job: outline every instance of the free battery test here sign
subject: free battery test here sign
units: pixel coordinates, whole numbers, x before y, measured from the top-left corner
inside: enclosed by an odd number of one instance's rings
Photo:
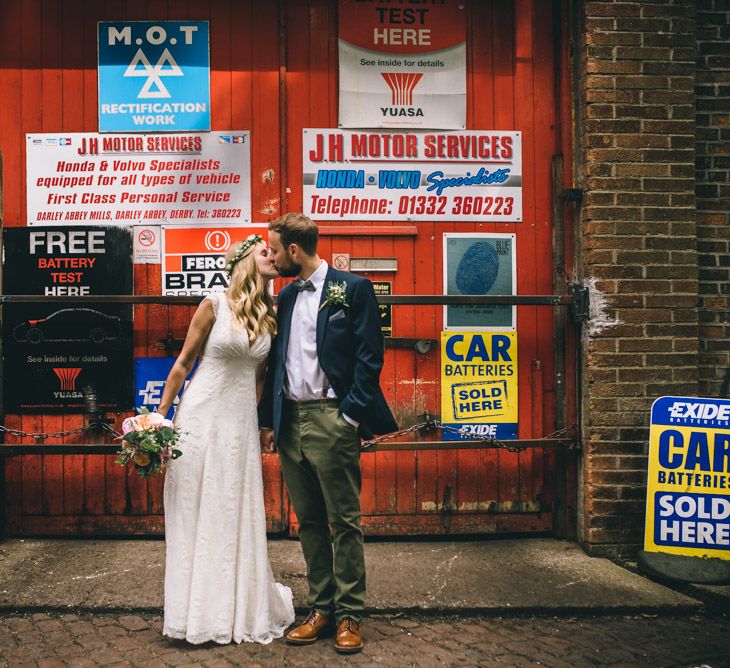
[[[730,401],[721,399],[680,397],[660,397],[652,405],[647,490],[645,548],[646,552],[661,552],[679,555],[730,559]]]

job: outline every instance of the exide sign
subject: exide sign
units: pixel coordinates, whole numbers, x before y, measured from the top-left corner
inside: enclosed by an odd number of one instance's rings
[[[685,397],[659,397],[652,406],[648,467],[645,542],[646,552],[663,552],[678,555],[730,559],[730,401],[724,399]]]

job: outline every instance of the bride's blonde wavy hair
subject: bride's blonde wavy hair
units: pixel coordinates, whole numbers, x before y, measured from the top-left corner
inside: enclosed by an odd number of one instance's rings
[[[226,295],[231,311],[237,324],[247,332],[250,344],[254,342],[257,338],[267,332],[274,336],[277,330],[273,299],[267,289],[263,278],[258,267],[255,256],[255,250],[258,243],[254,243],[240,258],[236,260],[231,273],[229,288]],[[227,263],[237,257],[244,242],[240,242],[229,249],[226,259]]]

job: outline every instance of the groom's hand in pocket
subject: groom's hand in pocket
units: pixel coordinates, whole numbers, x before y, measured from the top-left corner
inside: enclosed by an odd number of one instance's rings
[[[262,452],[267,453],[274,453],[276,450],[274,440],[274,434],[272,429],[266,428],[262,428],[259,432],[260,444]]]

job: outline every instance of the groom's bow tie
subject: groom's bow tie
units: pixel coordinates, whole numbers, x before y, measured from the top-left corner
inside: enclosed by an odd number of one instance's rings
[[[293,283],[294,286],[299,292],[304,291],[316,291],[316,288],[310,280],[304,280],[297,278]]]

